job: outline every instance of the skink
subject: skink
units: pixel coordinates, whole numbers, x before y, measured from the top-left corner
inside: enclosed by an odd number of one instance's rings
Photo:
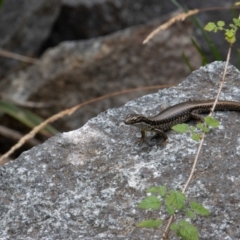
[[[130,114],[126,116],[124,123],[128,125],[133,125],[141,129],[141,136],[140,143],[144,142],[145,136],[145,131],[152,131],[163,137],[165,142],[168,139],[167,134],[164,132],[168,130],[173,126],[177,124],[189,121],[191,119],[195,119],[203,122],[203,117],[198,114],[205,113],[209,113],[213,105],[214,101],[213,98],[209,100],[189,101],[180,103],[176,105],[170,107],[162,111],[155,116],[151,117],[146,117],[142,115],[138,114]],[[219,100],[216,106],[215,111],[240,111],[240,102],[230,101],[225,101]]]

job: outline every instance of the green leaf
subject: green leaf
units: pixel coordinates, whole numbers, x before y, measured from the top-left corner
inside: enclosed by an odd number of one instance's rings
[[[0,0],[0,6],[1,8],[4,2],[4,0]]]
[[[165,204],[167,209],[169,209],[171,215],[177,210],[179,210],[184,208],[185,206],[186,197],[182,192],[178,191],[170,190],[166,196],[165,199]],[[173,213],[172,212],[173,210]]]
[[[237,28],[235,27],[237,26],[232,23],[230,23],[229,26],[234,29]]]
[[[186,213],[187,217],[192,218],[196,217],[195,216],[194,212],[193,212],[189,210],[187,210]]]
[[[152,195],[150,196],[149,196],[145,198],[139,203],[137,207],[139,208],[146,209],[158,210],[159,209],[161,204],[159,199],[156,196]]]
[[[225,26],[225,22],[223,21],[218,21],[217,24],[217,26],[221,27]]]
[[[195,141],[199,141],[201,139],[201,135],[196,133],[192,133],[192,139]]]
[[[163,197],[166,193],[166,186],[162,186],[158,187],[159,186],[155,186],[150,188],[145,192],[150,193],[156,193]]]
[[[160,226],[161,224],[162,226],[162,220],[158,219],[160,220],[147,219],[149,220],[147,220],[140,222],[136,225],[137,227],[146,228],[156,228]]]
[[[198,240],[198,233],[197,228],[192,225],[186,221],[185,220],[181,220],[176,224],[177,226],[178,227],[174,226],[172,230],[176,231],[177,236],[178,236],[185,240]],[[177,229],[177,230],[174,229],[178,228]]]
[[[236,38],[235,35],[231,37],[228,37],[226,34],[225,36],[225,40],[231,44],[232,44],[236,42]]]
[[[212,128],[217,128],[219,125],[219,121],[214,118],[208,116],[204,118],[205,123],[209,126],[214,127]]]
[[[214,22],[210,22],[203,28],[207,31],[211,31],[209,32],[213,31],[217,31],[218,28],[217,27],[215,23]]]
[[[225,32],[225,36],[228,36],[226,37],[231,38],[235,36],[235,31],[231,29],[227,29]]]
[[[203,123],[199,123],[195,126],[198,128],[202,130],[204,126],[204,124]]]
[[[182,124],[178,124],[172,127],[173,130],[179,133],[186,133],[188,129],[188,125],[184,123]]]
[[[168,215],[173,215],[174,214],[176,210],[173,206],[166,204],[166,203],[165,201],[166,211],[170,214]]]
[[[230,23],[232,30],[233,31],[235,32],[235,36],[236,34],[237,29],[238,31],[238,26],[233,24],[232,26]]]
[[[237,32],[233,29],[226,29],[225,34],[225,38],[229,43],[233,44],[236,40],[235,33]]]
[[[240,27],[240,19],[237,18],[233,18],[233,21],[236,26]]]
[[[203,127],[202,131],[203,129],[203,132],[207,133],[211,130],[207,127]]]
[[[208,216],[210,213],[205,207],[198,203],[193,201],[194,202],[190,202],[190,206],[193,211],[202,216]]]

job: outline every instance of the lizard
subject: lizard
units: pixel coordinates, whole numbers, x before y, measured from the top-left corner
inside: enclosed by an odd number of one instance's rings
[[[166,142],[168,138],[166,131],[170,130],[172,126],[189,121],[189,120],[194,119],[203,122],[204,119],[201,113],[208,113],[210,112],[215,100],[213,98],[208,100],[192,100],[180,103],[165,109],[155,116],[149,117],[139,114],[128,114],[125,119],[124,123],[128,125],[132,125],[140,128],[141,132],[141,137],[139,142],[143,143],[145,139],[145,131],[151,131],[156,133],[164,138],[164,142]],[[219,100],[216,106],[215,111],[240,111],[240,102]]]

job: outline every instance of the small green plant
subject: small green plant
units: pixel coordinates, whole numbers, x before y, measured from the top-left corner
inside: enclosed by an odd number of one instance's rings
[[[209,116],[205,117],[203,121],[195,126],[190,126],[184,123],[173,126],[172,129],[180,133],[190,132],[194,140],[201,140],[197,152],[191,171],[182,192],[171,190],[167,191],[165,186],[154,187],[147,190],[148,196],[139,203],[138,208],[150,210],[159,210],[161,207],[161,212],[165,210],[164,214],[167,213],[171,216],[168,221],[162,239],[168,239],[169,230],[174,231],[182,240],[198,240],[198,231],[196,227],[191,224],[191,219],[195,218],[196,214],[203,216],[207,216],[211,213],[199,203],[192,201],[193,202],[188,201],[184,193],[185,193],[193,177],[197,162],[199,158],[205,134],[209,132],[212,128],[217,128],[220,122]],[[196,18],[192,18],[195,23],[202,32],[211,49],[214,54],[216,60],[220,60],[222,59],[217,48],[207,35],[206,31],[213,32],[224,31],[225,38],[228,42],[230,44],[222,78],[216,99],[218,99],[224,83],[231,53],[232,44],[236,42],[236,33],[240,25],[240,18],[235,17],[227,29],[224,21],[218,21],[217,23],[211,22],[206,25],[203,29]],[[160,219],[148,219],[137,224],[137,227],[155,228],[159,228],[164,222]],[[202,65],[206,64],[207,60],[203,52],[195,41],[193,40],[194,45],[202,57]],[[190,69],[192,68],[191,64],[184,53],[183,58]],[[191,16],[194,11],[190,11],[184,16]],[[178,7],[182,8],[177,2],[177,0],[172,0]],[[182,218],[176,216],[177,214],[181,214]],[[239,1],[234,5],[240,5]],[[238,50],[238,54],[240,55],[240,50]],[[151,38],[154,34],[150,34]],[[159,27],[159,30],[164,28]]]
[[[142,209],[151,210],[160,210],[158,209],[163,208],[162,210],[172,216],[176,211],[183,213],[183,217],[185,215],[187,219],[191,219],[195,217],[196,213],[202,216],[207,216],[211,213],[200,204],[194,201],[188,202],[186,196],[181,191],[171,190],[167,191],[166,186],[155,186],[150,188],[146,191],[149,195],[140,202],[137,207]],[[176,235],[180,237],[184,240],[198,240],[198,233],[197,228],[188,221],[184,219],[180,219],[177,223],[172,223],[170,229],[176,232]],[[146,228],[156,228],[160,227],[164,222],[160,219],[147,219],[137,224],[137,227]],[[162,201],[165,204],[161,204]]]
[[[240,19],[234,18],[233,19],[233,23],[229,24],[229,28],[225,28],[225,22],[223,21],[218,21],[217,23],[211,22],[210,22],[203,28],[207,31],[212,32],[224,31],[225,33],[225,39],[231,44],[235,43],[236,39],[236,32],[240,26]]]
[[[179,133],[183,133],[190,132],[192,139],[196,141],[200,140],[203,132],[206,133],[207,133],[213,128],[218,128],[219,124],[219,122],[215,119],[209,116],[208,116],[204,118],[204,122],[202,123],[198,123],[195,128],[195,126],[189,126],[189,125],[185,123],[181,124],[178,124],[172,127],[173,130]]]
[[[23,124],[31,128],[33,128],[42,122],[44,120],[32,112],[23,108],[19,107],[12,103],[8,101],[4,100],[0,100],[0,112],[4,113],[14,118]],[[50,136],[58,133],[58,132],[55,128],[50,125],[47,125],[45,128],[40,131],[43,134],[47,136]]]

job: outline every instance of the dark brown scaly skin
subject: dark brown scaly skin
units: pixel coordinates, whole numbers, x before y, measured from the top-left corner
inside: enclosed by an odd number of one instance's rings
[[[155,116],[151,117],[146,117],[142,115],[136,114],[130,114],[126,116],[124,123],[128,125],[132,125],[136,126],[141,129],[141,136],[140,143],[143,143],[145,136],[145,131],[152,131],[156,133],[164,138],[164,143],[168,139],[167,134],[164,132],[168,130],[173,126],[177,124],[189,121],[191,119],[195,119],[203,122],[203,117],[198,114],[205,113],[209,113],[213,105],[214,101],[213,98],[209,100],[191,101],[183,102],[168,108],[164,110]],[[230,101],[223,101],[219,100],[216,106],[215,111],[240,111],[240,102]]]

